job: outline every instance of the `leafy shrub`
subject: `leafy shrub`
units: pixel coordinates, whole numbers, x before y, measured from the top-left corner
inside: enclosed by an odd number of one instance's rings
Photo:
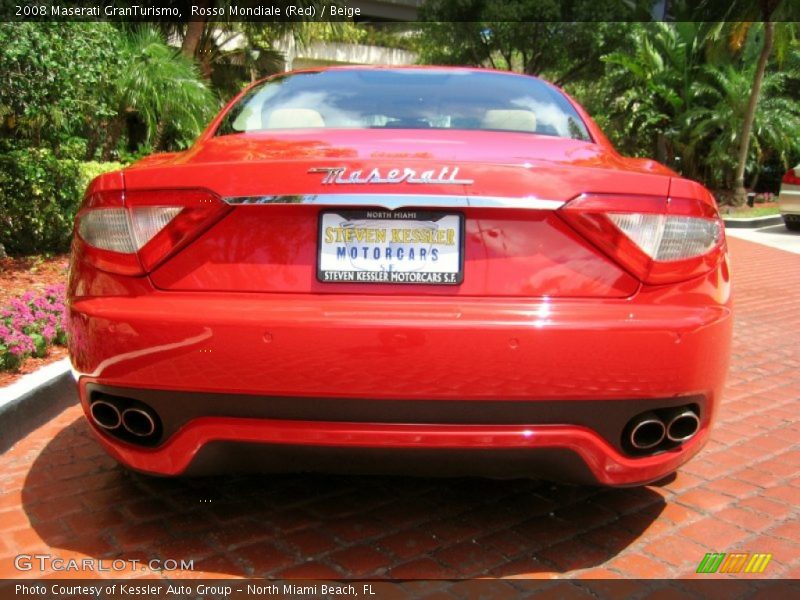
[[[89,161],[89,162],[79,162],[79,184],[80,194],[78,200],[78,205],[82,199],[86,189],[93,179],[102,174],[123,168],[125,165],[119,162],[109,162]]]
[[[28,356],[45,357],[51,344],[66,345],[66,315],[64,297],[66,287],[62,284],[47,287],[43,293],[38,295],[34,292],[27,292],[18,298],[12,299],[8,307],[0,312],[0,370],[17,370]]]
[[[0,137],[8,137],[23,143],[17,145],[45,146],[55,150],[72,136],[90,139],[104,134],[104,123],[116,114],[113,98],[115,86],[120,76],[119,31],[113,24],[102,22],[62,23],[38,21],[0,23],[0,72],[3,78],[0,87]]]
[[[78,161],[56,158],[49,149],[24,149],[0,154],[0,242],[9,254],[27,254],[64,251],[68,248],[75,214],[88,184],[92,178],[101,173],[119,168],[119,163],[82,163]]]

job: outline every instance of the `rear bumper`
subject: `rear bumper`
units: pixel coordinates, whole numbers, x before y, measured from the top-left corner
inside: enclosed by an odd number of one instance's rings
[[[649,457],[632,458],[620,453],[591,429],[573,426],[514,426],[416,425],[288,421],[224,418],[195,419],[158,448],[140,448],[95,432],[106,451],[120,462],[136,470],[157,475],[204,474],[226,471],[327,471],[347,473],[395,473],[421,475],[477,475],[493,477],[524,477],[539,476],[579,483],[618,486],[640,485],[663,478],[692,457],[706,443],[708,428],[678,448]]]
[[[317,449],[330,449],[328,456],[411,456],[411,472],[419,472],[419,456],[452,456],[471,473],[503,476],[540,475],[612,485],[634,485],[656,480],[674,471],[702,447],[713,419],[727,369],[732,325],[726,264],[715,273],[683,285],[645,290],[625,300],[515,300],[479,298],[234,294],[155,292],[133,297],[116,296],[73,298],[70,304],[72,363],[79,376],[82,403],[87,410],[91,385],[167,394],[177,411],[192,405],[192,395],[231,394],[231,403],[260,397],[304,400],[307,409],[282,414],[194,413],[155,447],[145,449],[96,431],[106,450],[131,468],[168,476],[204,470],[202,464],[220,464],[220,457],[237,455],[236,445],[252,445],[305,455]],[[667,407],[687,403],[687,398],[701,398],[701,431],[688,442],[651,456],[631,457],[619,447],[619,437],[584,418],[587,413],[612,415],[612,404],[622,402],[643,411],[662,399]],[[439,406],[428,416],[403,417],[402,408],[391,419],[366,411],[331,417],[330,405],[356,402]],[[554,419],[541,419],[531,405],[538,403],[559,407]],[[513,414],[515,401],[521,408],[516,418],[485,417],[496,400],[499,414]],[[388,472],[388,459],[365,469]],[[472,417],[441,417],[471,413],[464,407],[477,408]],[[313,460],[310,469],[321,468],[325,461]],[[479,469],[484,460],[498,469]],[[344,458],[333,465],[349,470]],[[580,468],[555,468],[563,462]]]
[[[501,302],[478,298],[468,300],[317,297],[155,293],[141,297],[108,297],[72,301],[70,308],[71,324],[70,353],[75,370],[108,385],[185,391],[335,398],[462,400],[616,399],[705,394],[721,385],[727,368],[731,328],[730,309],[724,305],[681,306],[637,303],[627,301]]]
[[[792,186],[784,183],[780,192],[778,200],[780,212],[784,215],[800,215],[800,186]]]

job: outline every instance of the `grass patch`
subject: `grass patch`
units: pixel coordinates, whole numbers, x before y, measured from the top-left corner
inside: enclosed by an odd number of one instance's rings
[[[747,206],[735,208],[729,207],[721,207],[720,211],[723,217],[743,218],[751,218],[776,215],[780,215],[780,211],[777,205],[775,206],[761,206],[747,207]]]

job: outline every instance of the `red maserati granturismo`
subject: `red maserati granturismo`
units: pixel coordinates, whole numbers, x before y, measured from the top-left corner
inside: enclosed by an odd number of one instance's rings
[[[360,472],[537,477],[616,486],[650,483],[673,472],[703,446],[718,407],[729,358],[732,323],[730,275],[723,227],[709,191],[653,161],[621,157],[583,109],[558,88],[533,77],[477,69],[343,67],[282,74],[254,84],[229,104],[187,152],[156,155],[92,181],[76,219],[69,290],[70,354],[82,405],[99,442],[118,462],[144,473],[175,475],[240,470]]]

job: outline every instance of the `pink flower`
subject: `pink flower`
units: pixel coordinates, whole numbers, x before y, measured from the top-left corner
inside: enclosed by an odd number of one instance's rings
[[[30,335],[37,333],[43,336],[48,345],[61,336],[66,329],[67,320],[65,302],[65,285],[49,285],[40,295],[33,291],[29,291],[9,301],[9,305],[0,311],[0,344],[4,347],[3,351],[19,359],[36,351],[35,343]]]

